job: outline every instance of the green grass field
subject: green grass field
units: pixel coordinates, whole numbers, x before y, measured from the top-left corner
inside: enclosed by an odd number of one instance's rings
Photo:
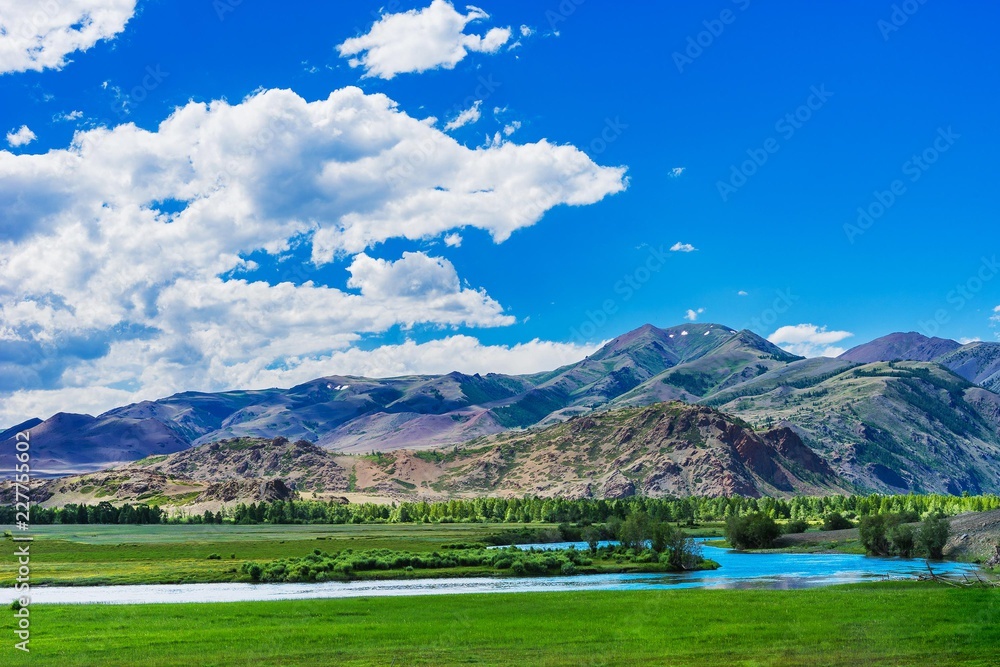
[[[408,666],[481,665],[575,665],[782,665],[996,665],[1000,634],[1000,594],[994,590],[954,589],[932,584],[872,584],[795,591],[719,590],[541,593],[212,604],[124,606],[37,606],[32,609],[31,656],[12,650],[11,612],[0,613],[0,635],[9,638],[0,651],[0,664],[77,666],[268,665]]]
[[[495,524],[455,523],[451,524],[245,525],[51,525],[33,526],[31,534],[35,537],[31,550],[32,584],[89,585],[228,582],[247,579],[238,572],[245,561],[261,562],[306,556],[318,548],[328,552],[344,550],[387,549],[416,552],[433,552],[448,544],[477,542],[487,536],[508,530],[556,528],[550,524]],[[425,570],[407,575],[400,573],[373,573],[360,575],[384,577],[472,576],[498,574],[491,569],[471,568],[454,568],[450,570]],[[17,563],[14,558],[0,559],[0,586],[13,585]],[[703,527],[696,529],[698,534],[718,534],[718,528]],[[208,560],[210,554],[218,554],[222,560]],[[0,540],[0,544],[11,546],[10,540]]]
[[[432,552],[449,543],[473,542],[505,528],[519,528],[521,524],[385,524],[363,525],[223,525],[50,525],[32,527],[32,581],[36,584],[96,585],[154,583],[194,583],[231,581],[239,578],[237,572],[244,561],[263,561],[307,555],[317,548],[329,551],[378,548]],[[0,559],[0,586],[12,585],[16,566],[14,559]],[[222,560],[207,560],[212,553],[221,555]]]

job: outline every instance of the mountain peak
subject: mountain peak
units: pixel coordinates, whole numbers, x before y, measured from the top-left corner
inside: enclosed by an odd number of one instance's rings
[[[862,363],[872,363],[882,361],[932,361],[962,346],[957,341],[935,337],[927,337],[917,332],[893,333],[855,347],[840,355],[839,359]]]

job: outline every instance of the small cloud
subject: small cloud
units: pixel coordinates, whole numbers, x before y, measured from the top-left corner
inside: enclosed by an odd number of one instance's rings
[[[699,308],[696,310],[692,309],[688,309],[685,314],[684,319],[693,322],[697,320],[698,316],[704,312],[704,308]]]
[[[510,27],[494,27],[482,34],[464,32],[467,26],[489,19],[489,15],[481,9],[470,5],[466,7],[467,14],[459,13],[448,0],[433,0],[429,6],[400,13],[383,13],[366,34],[348,39],[336,47],[341,57],[347,58],[350,66],[363,68],[365,77],[377,77],[388,80],[401,73],[416,73],[441,68],[451,70],[471,52],[494,54],[511,39]]]
[[[536,31],[532,28],[526,25],[520,25],[520,33],[522,37],[529,37],[533,35]]]
[[[748,296],[748,292],[744,290],[740,290],[737,292],[738,296]]]
[[[443,240],[446,246],[451,247],[460,247],[463,240],[462,236],[458,233],[452,233],[444,236]]]
[[[469,109],[464,110],[457,115],[457,117],[447,123],[444,128],[447,132],[477,122],[481,117],[481,113],[480,109],[482,104],[482,100],[476,100]]]
[[[686,169],[686,167],[675,167],[670,170],[669,175],[672,178],[677,178],[681,176]]]
[[[53,120],[58,121],[73,121],[78,120],[83,117],[83,112],[79,110],[75,110],[67,113],[57,114],[53,117]]]
[[[982,339],[978,337],[962,337],[957,340],[963,345],[975,342],[981,342]]]
[[[518,130],[521,126],[521,122],[515,120],[504,126],[503,131],[504,135],[508,137]]]
[[[18,129],[7,133],[6,140],[11,147],[18,147],[26,145],[30,143],[36,139],[36,134],[25,125],[23,125]]]
[[[845,349],[833,344],[855,335],[847,331],[828,331],[826,326],[821,327],[811,324],[800,324],[780,327],[766,339],[785,350],[799,356],[808,357],[836,357],[844,353]]]
[[[688,243],[676,242],[670,249],[671,252],[682,252],[686,253],[698,250],[692,245]]]

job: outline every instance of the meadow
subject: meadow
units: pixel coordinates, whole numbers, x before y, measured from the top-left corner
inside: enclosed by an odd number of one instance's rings
[[[499,527],[479,524],[281,525],[184,524],[179,525],[53,525],[33,526],[32,565],[32,584],[90,585],[223,582],[240,579],[239,570],[243,563],[306,556],[318,548],[328,552],[349,549],[384,549],[432,552],[450,543],[475,542],[500,531]],[[0,559],[0,586],[13,584],[16,562],[12,559]],[[502,529],[524,528],[515,524]],[[208,558],[214,554],[221,557],[217,560]]]
[[[995,590],[957,589],[929,583],[884,583],[787,591],[749,590],[704,590],[531,593],[210,604],[33,606],[31,655],[6,657],[3,664],[78,666],[257,665],[430,666],[461,665],[499,666],[710,665],[784,666],[811,665],[995,665],[1000,638],[1000,597]],[[0,613],[0,634],[11,636],[12,614]]]

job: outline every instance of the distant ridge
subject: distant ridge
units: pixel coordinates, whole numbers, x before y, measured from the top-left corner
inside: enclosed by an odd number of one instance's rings
[[[925,336],[916,332],[890,334],[852,348],[838,358],[861,363],[871,363],[881,361],[932,361],[962,346],[954,340]]]
[[[965,344],[912,332],[892,334],[852,349],[839,358],[805,359],[786,352],[755,333],[712,323],[690,323],[665,329],[648,324],[617,337],[586,358],[550,371],[524,375],[451,373],[383,378],[329,375],[286,389],[209,393],[187,392],[117,408],[96,417],[61,413],[31,427],[33,471],[45,475],[85,472],[233,438],[306,440],[336,454],[440,449],[524,429],[540,429],[606,411],[679,401],[718,409],[761,433],[781,428],[793,433],[851,488],[883,492],[1000,492],[1000,343],[976,342]],[[10,434],[0,445],[0,472],[14,469]],[[542,476],[565,474],[533,464],[527,468]],[[768,494],[769,483],[758,480],[751,485]]]

